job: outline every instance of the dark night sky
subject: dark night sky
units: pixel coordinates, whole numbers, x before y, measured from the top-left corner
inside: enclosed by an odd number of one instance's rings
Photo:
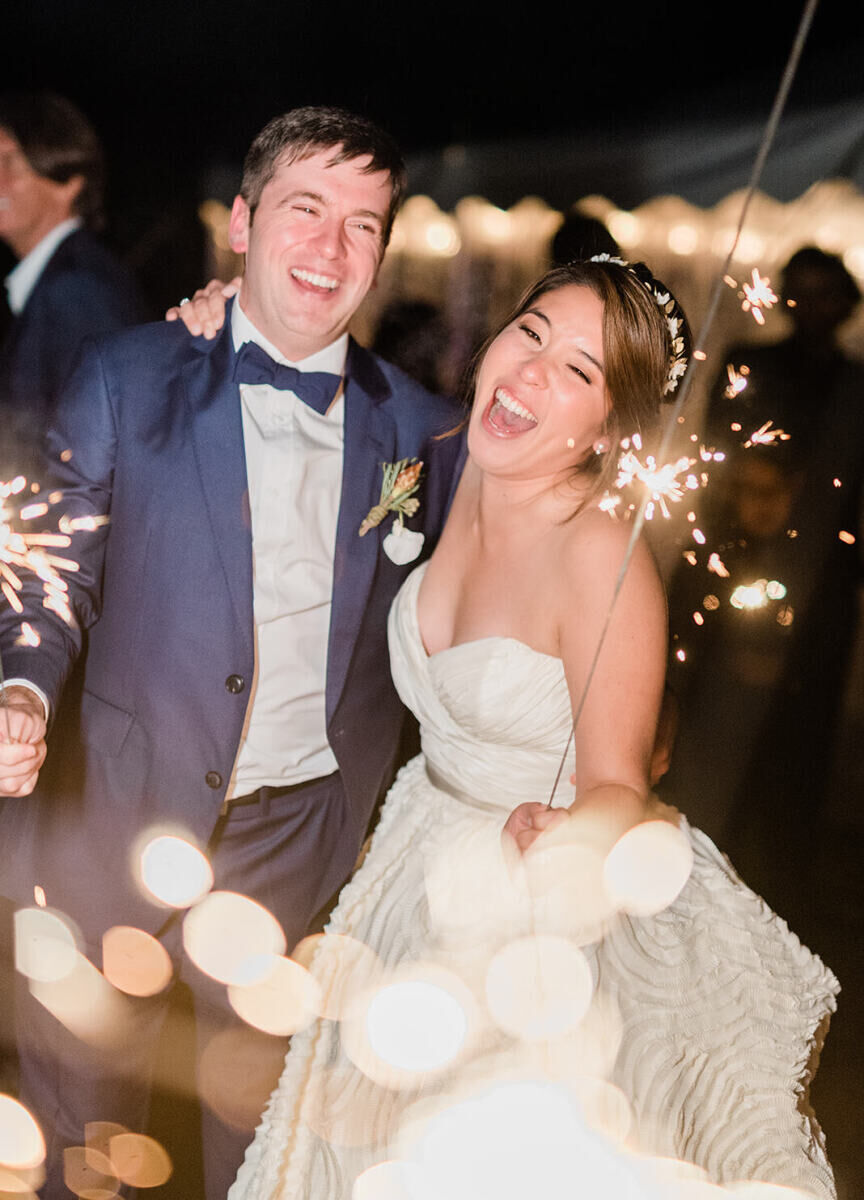
[[[50,87],[68,95],[88,113],[103,135],[109,156],[116,241],[133,243],[154,227],[154,214],[198,197],[201,170],[212,161],[239,163],[250,139],[267,118],[300,103],[338,103],[367,113],[391,128],[407,152],[461,141],[597,130],[613,133],[622,125],[647,126],[721,105],[767,114],[804,1],[681,4],[525,0],[495,6],[484,0],[432,3],[294,0],[29,0],[4,13],[3,87]],[[846,0],[822,0],[792,97],[792,106],[864,94],[864,20]]]

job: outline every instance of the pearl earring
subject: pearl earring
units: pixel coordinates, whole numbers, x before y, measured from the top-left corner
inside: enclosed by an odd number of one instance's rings
[[[609,448],[609,445],[607,441],[601,438],[593,443],[593,448],[596,455],[601,455],[607,452]]]

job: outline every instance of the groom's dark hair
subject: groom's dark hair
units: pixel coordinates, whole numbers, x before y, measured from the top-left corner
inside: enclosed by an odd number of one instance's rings
[[[279,165],[300,161],[320,152],[334,149],[331,166],[368,156],[370,162],[363,170],[367,175],[385,171],[391,179],[391,199],[382,235],[382,250],[388,243],[394,219],[402,199],[405,186],[405,165],[400,151],[394,139],[370,120],[336,107],[310,106],[293,110],[270,121],[255,138],[246,156],[240,194],[247,204],[252,218],[264,188],[273,177]]]

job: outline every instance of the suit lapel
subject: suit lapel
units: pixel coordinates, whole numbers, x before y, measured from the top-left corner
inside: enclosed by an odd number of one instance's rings
[[[220,558],[227,587],[248,656],[253,657],[252,556],[251,525],[239,389],[232,379],[233,350],[229,307],[222,331],[214,345],[199,339],[201,355],[184,367],[182,372],[187,401],[192,411],[191,429],[195,457],[202,486],[210,525]],[[212,588],[214,581],[202,581],[202,587]]]
[[[359,526],[369,510],[379,500],[382,475],[381,464],[394,460],[396,445],[396,428],[388,405],[383,403],[390,395],[390,389],[372,357],[351,341],[346,366],[343,474],[334,563],[334,575],[328,653],[327,682],[327,717],[329,722],[340,698],[374,577],[380,551],[380,531],[372,531],[361,539],[358,534]]]

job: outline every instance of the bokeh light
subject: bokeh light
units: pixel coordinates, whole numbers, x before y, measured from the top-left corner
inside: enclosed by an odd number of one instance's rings
[[[142,997],[155,995],[164,990],[171,982],[173,971],[170,956],[158,940],[139,928],[127,926],[114,926],[103,935],[103,973],[112,985],[129,995]]]
[[[146,890],[159,901],[169,906],[178,908],[189,907],[202,899],[211,889],[213,882],[212,867],[202,851],[185,839],[172,835],[160,835],[149,840],[141,851],[139,861],[142,882]]]
[[[370,1078],[386,1087],[396,1088],[413,1086],[425,1077],[452,1065],[466,1047],[474,1025],[474,1004],[469,991],[457,976],[439,967],[415,963],[402,968],[384,983],[358,997],[342,1027],[342,1042],[347,1055]]]
[[[0,1165],[11,1168],[32,1168],[43,1162],[45,1155],[45,1143],[40,1128],[28,1110],[19,1101],[5,1094],[0,1096]]]
[[[41,1004],[76,1037],[105,1049],[120,1049],[127,1039],[128,1022],[133,1001],[115,988],[85,956],[79,953],[73,970],[61,979],[48,981],[30,980],[30,993]]]
[[[124,1132],[111,1138],[109,1145],[109,1157],[114,1171],[121,1182],[134,1187],[149,1188],[162,1186],[172,1175],[172,1165],[170,1157],[160,1143],[151,1137],[130,1132]]]
[[[266,908],[250,898],[237,893],[221,891],[209,894],[185,915],[183,926],[183,944],[190,959],[204,973],[223,983],[241,983],[250,982],[261,975],[261,955],[282,955],[286,948],[285,936],[278,921]]]
[[[584,1124],[578,1101],[566,1087],[533,1080],[512,1080],[484,1089],[432,1116],[413,1146],[405,1147],[401,1156],[419,1167],[426,1190],[406,1193],[409,1198],[441,1197],[447,1200],[523,1200],[527,1197],[541,1197],[545,1200],[571,1200],[576,1195],[598,1200],[660,1200],[641,1164],[624,1156]]]
[[[411,1071],[434,1071],[452,1061],[463,1045],[467,1031],[467,1018],[462,1006],[452,993],[435,983],[419,980],[407,980],[381,988],[370,1001],[366,1015],[367,1034],[372,1051],[391,1066]]]
[[[676,898],[688,880],[693,864],[693,852],[689,840],[683,832],[669,822],[657,820],[640,823],[625,833],[608,854],[604,867],[604,880],[607,890],[621,907],[633,915],[646,916],[662,911]]]
[[[115,1174],[110,1160],[107,1156],[96,1150],[82,1146],[64,1148],[63,1155],[63,1174],[66,1187],[81,1200],[111,1200],[118,1195],[119,1180]]]
[[[377,955],[365,944],[346,935],[328,932],[309,936],[304,939],[294,948],[291,957],[307,969],[319,984],[319,1015],[332,1020],[344,1020],[362,992],[377,985],[382,976],[382,965]]]
[[[422,1175],[413,1164],[400,1161],[386,1161],[374,1165],[366,1170],[355,1180],[351,1200],[437,1200],[424,1187]]]
[[[311,1075],[305,1090],[303,1106],[303,1121],[321,1138],[335,1146],[356,1147],[372,1144],[380,1146],[391,1142],[398,1102],[398,1093],[379,1085],[351,1065],[321,1068]]]
[[[584,1017],[591,1002],[593,990],[593,977],[585,955],[574,943],[556,935],[538,935],[515,940],[494,955],[488,967],[485,986],[487,1003],[493,1020],[505,1031],[528,1040],[551,1038],[573,1029]]]
[[[285,1036],[293,1034],[308,1025],[316,1015],[320,1006],[320,986],[310,973],[294,960],[273,954],[264,956],[260,961],[260,977],[247,984],[231,984],[228,989],[229,1002],[240,1017],[249,1024],[266,1033]]]
[[[50,982],[63,979],[74,970],[79,956],[76,941],[76,936],[67,919],[53,910],[35,907],[16,910],[14,917],[15,966],[20,973],[33,981]]]

